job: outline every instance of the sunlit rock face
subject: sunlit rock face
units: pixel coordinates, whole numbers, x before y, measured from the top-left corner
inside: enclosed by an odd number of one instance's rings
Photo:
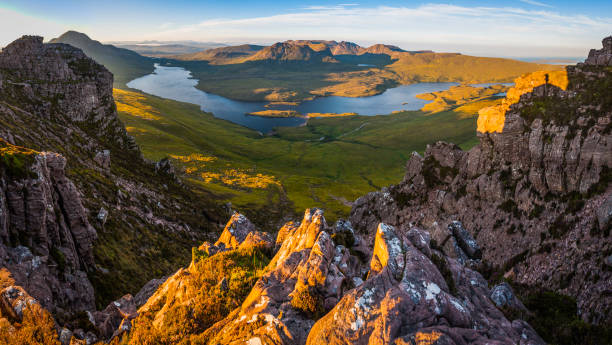
[[[334,243],[331,236],[334,230],[328,226],[321,209],[308,209],[299,227],[287,226],[278,234],[284,238],[281,246],[267,267],[267,272],[255,285],[241,307],[224,320],[213,326],[215,336],[210,343],[237,344],[304,344],[310,329],[316,320],[327,310],[331,309],[344,294],[354,283],[353,278],[360,276],[359,260],[345,247]]]
[[[537,289],[545,289],[576,298],[580,315],[586,322],[603,323],[610,319],[612,299],[605,291],[612,289],[612,272],[603,264],[610,252],[610,218],[608,210],[612,207],[612,188],[610,184],[612,165],[612,95],[609,91],[612,74],[606,58],[610,41],[607,37],[603,49],[592,52],[587,62],[567,67],[565,72],[540,72],[517,80],[517,87],[509,93],[504,109],[494,109],[495,116],[489,119],[481,115],[479,119],[478,145],[466,152],[454,144],[439,142],[427,146],[423,156],[413,153],[406,165],[406,175],[401,183],[364,196],[355,201],[350,219],[357,232],[373,238],[380,221],[397,227],[413,224],[425,229],[446,254],[470,265],[469,251],[474,255],[479,251],[451,235],[460,233],[453,225],[456,220],[476,241],[483,259],[495,270],[516,282]]]
[[[532,328],[522,321],[509,321],[490,301],[487,283],[480,274],[465,267],[436,250],[430,248],[429,233],[415,228],[411,229],[412,235],[410,240],[394,227],[382,223],[377,227],[369,277],[363,284],[347,293],[329,313],[315,323],[308,337],[307,344],[408,344],[428,340],[432,343],[455,344],[480,343],[508,343],[545,344]],[[446,272],[444,277],[441,271]]]
[[[479,116],[477,122],[477,130],[482,133],[496,132],[501,133],[504,128],[506,113],[513,104],[517,103],[522,95],[533,91],[533,89],[541,85],[549,85],[557,87],[565,91],[568,84],[567,71],[537,71],[539,72],[529,73],[514,80],[514,87],[509,89],[505,98],[500,105],[488,107],[479,110]]]

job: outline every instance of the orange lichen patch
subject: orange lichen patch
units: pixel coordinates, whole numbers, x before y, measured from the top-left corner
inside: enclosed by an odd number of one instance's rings
[[[204,172],[200,174],[201,178],[207,183],[215,182],[220,182],[226,185],[243,187],[248,188],[256,188],[265,189],[272,185],[280,186],[280,182],[273,176],[269,175],[265,175],[260,173],[253,175],[248,174],[243,171],[235,169],[229,169],[231,170],[226,170],[222,173]]]
[[[210,156],[205,156],[201,154],[197,153],[195,153],[187,156],[181,155],[170,155],[170,157],[174,159],[184,163],[193,162],[212,162],[216,160],[218,158]]]
[[[505,120],[505,115],[510,106],[518,102],[523,94],[530,92],[536,87],[546,83],[546,78],[548,78],[548,84],[561,88],[562,90],[566,90],[568,83],[567,73],[564,69],[563,71],[540,71],[521,76],[515,80],[515,86],[508,91],[506,97],[500,105],[483,108],[479,112],[479,116],[477,122],[477,130],[482,133],[493,132],[502,133]]]
[[[418,332],[415,335],[415,337],[416,345],[432,345],[440,338],[442,334],[438,332],[434,331],[430,332],[432,333]]]
[[[113,94],[118,111],[126,113],[130,115],[148,120],[161,120],[158,111],[149,105],[142,102],[147,99],[142,94],[135,92],[118,89],[113,89]]]

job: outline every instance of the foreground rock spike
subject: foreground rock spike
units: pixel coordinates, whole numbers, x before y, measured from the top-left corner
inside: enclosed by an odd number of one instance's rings
[[[380,223],[377,231],[370,275],[362,285],[348,292],[330,312],[314,324],[308,336],[307,344],[424,344],[545,344],[532,328],[521,320],[510,321],[492,304],[487,283],[480,274],[465,267],[430,247],[426,240],[430,237],[426,232],[412,228],[414,244],[402,235],[395,227]],[[443,277],[437,265],[444,265],[451,272]],[[452,290],[447,282],[452,280]]]
[[[350,254],[347,248],[340,245],[336,246],[332,240],[322,210],[318,209],[310,209],[305,212],[304,218],[299,227],[286,227],[286,231],[278,234],[286,237],[278,251],[267,267],[268,272],[257,282],[240,308],[231,313],[229,317],[215,325],[207,331],[213,336],[209,343],[216,344],[305,344],[311,326],[320,315],[335,305],[352,284],[353,278],[359,275],[358,259]],[[286,233],[290,228],[292,233]]]
[[[235,212],[229,220],[219,238],[214,245],[208,242],[204,242],[198,249],[205,252],[209,255],[213,255],[218,252],[241,248],[241,249],[256,248],[267,250],[271,250],[274,246],[274,242],[272,238],[268,233],[257,231],[255,226],[242,214]]]

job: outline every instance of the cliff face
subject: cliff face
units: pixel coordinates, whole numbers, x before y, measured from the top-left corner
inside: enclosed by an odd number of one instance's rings
[[[0,58],[0,264],[10,272],[16,285],[23,287],[40,304],[54,313],[60,323],[74,328],[73,314],[83,311],[92,312],[128,292],[135,292],[150,279],[167,273],[188,258],[192,244],[207,238],[207,233],[218,229],[215,214],[224,214],[206,201],[206,195],[197,189],[189,190],[180,184],[169,166],[145,161],[118,118],[112,94],[113,76],[108,70],[87,57],[82,51],[67,44],[43,44],[41,37],[25,36],[2,49]]]
[[[612,299],[607,291],[612,290],[610,223],[612,204],[612,188],[610,182],[612,163],[612,99],[609,92],[612,81],[612,71],[607,67],[608,59],[607,38],[603,50],[591,52],[588,63],[567,67],[567,90],[549,83],[534,87],[532,91],[520,95],[518,102],[509,101],[508,109],[503,116],[503,129],[479,132],[479,144],[466,153],[453,144],[439,143],[428,146],[423,157],[415,153],[408,162],[406,176],[400,184],[358,199],[351,213],[351,220],[358,230],[373,235],[379,221],[391,224],[418,224],[431,232],[432,237],[448,254],[468,263],[469,256],[452,240],[448,226],[454,220],[461,221],[481,246],[488,270],[534,289],[544,288],[575,297],[583,319],[596,323],[609,322],[611,317]]]
[[[0,265],[11,271],[17,284],[23,287],[49,310],[55,312],[94,309],[93,288],[86,275],[87,271],[95,270],[93,251],[93,243],[96,237],[96,231],[89,223],[78,192],[75,186],[65,175],[66,160],[60,155],[53,153],[40,153],[11,145],[0,139],[0,155],[2,159],[0,167]]]

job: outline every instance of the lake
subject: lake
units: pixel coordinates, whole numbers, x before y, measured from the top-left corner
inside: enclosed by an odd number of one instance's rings
[[[169,67],[156,64],[154,73],[132,80],[127,86],[156,96],[199,105],[203,111],[209,112],[218,117],[264,133],[270,132],[274,127],[283,126],[300,126],[307,121],[302,118],[271,118],[245,115],[248,113],[263,110],[268,102],[252,102],[232,100],[221,96],[205,92],[196,88],[197,79],[193,79],[190,72],[180,67]],[[362,115],[371,115],[390,114],[394,111],[403,110],[418,110],[429,102],[414,97],[418,94],[445,90],[459,83],[416,83],[418,84],[404,85],[390,89],[379,95],[353,98],[336,96],[322,97],[309,101],[304,102],[297,106],[284,108],[294,109],[302,114],[313,113],[344,113],[353,112]]]

